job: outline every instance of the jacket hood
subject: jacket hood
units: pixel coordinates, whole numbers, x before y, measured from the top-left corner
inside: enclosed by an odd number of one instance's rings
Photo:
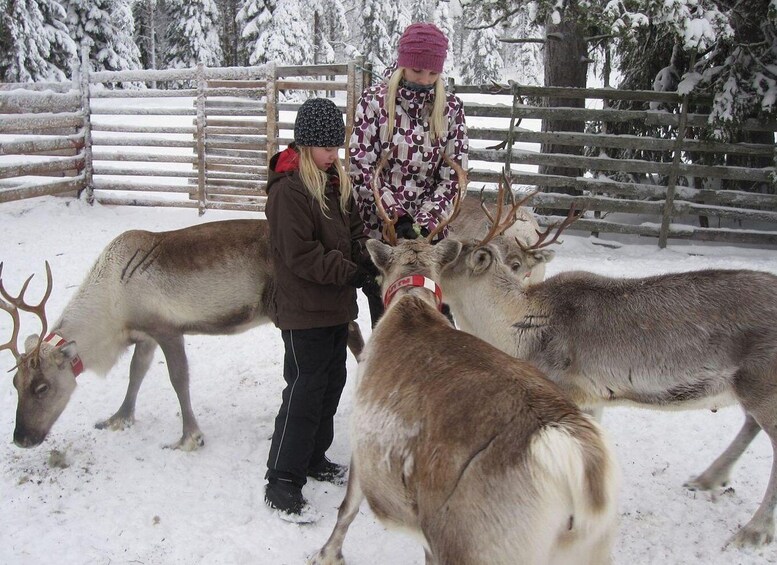
[[[273,156],[270,161],[268,180],[265,192],[269,194],[270,189],[281,179],[287,176],[293,172],[299,170],[299,153],[294,143],[291,143],[286,149]]]

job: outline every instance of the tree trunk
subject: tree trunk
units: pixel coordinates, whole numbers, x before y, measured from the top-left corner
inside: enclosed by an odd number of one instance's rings
[[[544,86],[563,86],[585,88],[587,84],[587,71],[588,67],[587,48],[583,29],[578,25],[574,16],[568,13],[559,25],[546,23],[546,38],[544,57]],[[562,131],[571,132],[583,132],[586,124],[582,121],[547,119],[542,122],[542,132]],[[544,165],[539,167],[539,173],[574,177],[581,176],[584,170],[571,167]],[[560,106],[582,108],[586,100],[545,97],[544,104],[548,107]],[[579,155],[583,152],[581,147],[542,144],[541,153],[559,153]],[[571,186],[554,188],[555,192],[579,195],[580,191]],[[566,211],[545,210],[540,212],[565,215]]]

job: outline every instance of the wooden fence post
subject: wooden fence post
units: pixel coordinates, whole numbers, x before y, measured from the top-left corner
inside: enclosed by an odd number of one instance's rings
[[[682,98],[681,113],[679,118],[677,135],[674,145],[674,151],[672,165],[667,182],[666,193],[666,197],[662,217],[662,222],[659,234],[659,248],[663,249],[667,246],[668,234],[671,223],[674,210],[674,199],[679,172],[680,163],[682,154],[682,146],[686,130],[689,106],[689,98],[686,93]]]
[[[89,69],[89,48],[84,45],[81,50],[81,60],[80,64],[78,82],[81,98],[81,104],[83,115],[83,124],[82,129],[84,141],[84,164],[83,166],[86,195],[86,200],[90,205],[94,203],[93,169],[91,125],[91,115]]]
[[[345,156],[347,162],[348,156],[348,146],[353,128],[357,101],[360,96],[363,89],[360,70],[363,64],[363,57],[361,55],[348,63],[347,80],[348,86],[346,102],[346,147]]]
[[[266,157],[268,175],[269,177],[269,169],[270,159],[274,156],[277,151],[279,134],[278,129],[278,110],[277,105],[278,99],[277,82],[277,71],[275,62],[268,63],[269,69],[269,74],[267,78],[266,95],[267,99],[266,106],[266,143],[267,159]]]
[[[204,70],[204,63],[197,63],[196,73],[197,87],[196,110],[196,141],[198,176],[198,189],[197,194],[199,214],[203,215],[205,211],[206,187],[205,133],[205,124],[206,120],[205,109],[205,93],[207,86]]]

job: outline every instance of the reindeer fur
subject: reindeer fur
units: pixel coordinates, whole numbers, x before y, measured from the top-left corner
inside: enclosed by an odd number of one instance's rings
[[[739,402],[746,414],[745,426],[729,448],[703,473],[686,485],[693,489],[710,489],[726,485],[734,463],[761,428],[768,434],[773,446],[777,445],[777,293],[777,276],[762,272],[714,270],[668,274],[636,279],[615,279],[584,272],[566,272],[525,288],[514,280],[495,247],[465,244],[458,260],[443,271],[441,283],[459,326],[515,357],[532,363],[554,381],[582,408],[622,404],[668,409],[716,408]],[[758,511],[732,540],[738,545],[757,545],[773,541],[773,516],[777,498],[777,467],[773,464],[770,481]]]
[[[403,289],[375,327],[362,355],[352,417],[352,459],[347,493],[331,538],[311,562],[318,565],[342,563],[342,542],[362,499],[366,497],[373,512],[385,524],[409,530],[423,541],[429,564],[608,564],[615,530],[618,475],[612,453],[597,424],[578,409],[538,370],[453,327],[435,308],[428,289]],[[461,244],[448,239],[433,247],[423,243],[406,241],[393,249],[374,240],[367,243],[374,260],[388,282],[412,273],[438,279],[439,271],[428,266],[453,260]]]

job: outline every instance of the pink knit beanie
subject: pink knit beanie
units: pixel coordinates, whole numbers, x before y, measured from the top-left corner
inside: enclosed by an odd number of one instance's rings
[[[397,66],[406,68],[427,70],[441,73],[447,52],[448,40],[440,29],[431,23],[415,23],[408,26],[399,40]]]

